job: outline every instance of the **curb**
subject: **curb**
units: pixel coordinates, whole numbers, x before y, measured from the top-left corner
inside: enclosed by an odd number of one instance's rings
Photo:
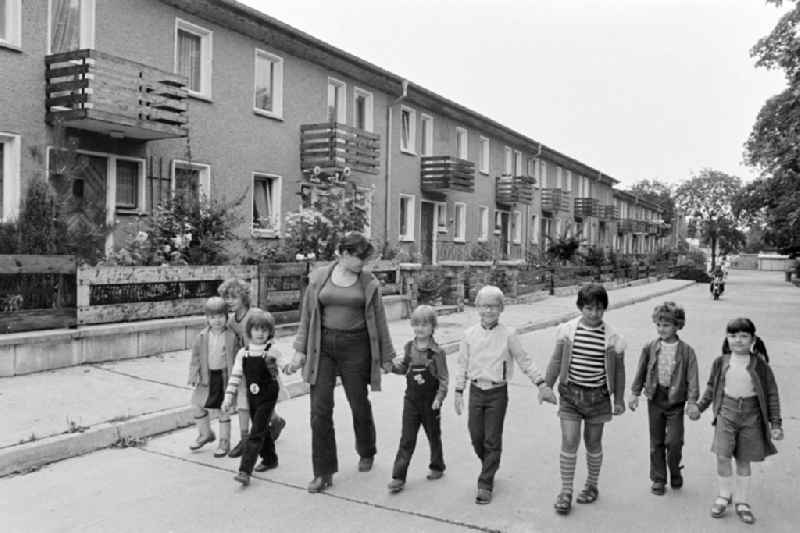
[[[135,416],[125,421],[102,423],[80,432],[62,434],[23,444],[10,446],[0,450],[0,478],[13,474],[34,471],[44,465],[116,445],[123,447],[142,439],[191,426],[194,422],[192,406],[186,406]],[[575,311],[542,321],[525,324],[516,329],[520,335],[554,326],[570,320],[581,313]],[[609,310],[628,306],[681,290],[696,283],[689,280],[686,284],[647,295],[627,299],[609,306]],[[309,389],[308,384],[301,382],[286,384],[290,398],[307,394]],[[460,341],[451,341],[440,345],[446,354],[450,354],[458,351]]]

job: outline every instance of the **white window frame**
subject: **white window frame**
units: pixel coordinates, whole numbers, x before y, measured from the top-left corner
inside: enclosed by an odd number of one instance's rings
[[[504,146],[504,175],[512,175],[513,169],[513,150],[508,146]]]
[[[428,129],[425,136],[425,141],[420,148],[422,156],[433,156],[433,143],[434,121],[433,117],[427,114],[421,113],[420,115],[421,131],[425,132]]]
[[[417,155],[416,150],[416,111],[410,107],[401,105],[400,120],[400,148],[401,152],[411,155]],[[409,143],[407,146],[403,146],[403,137],[402,133],[403,123],[402,117],[404,112],[409,113]]]
[[[175,195],[176,182],[175,180],[176,168],[180,166],[188,169],[200,171],[199,180],[199,193],[200,197],[205,196],[211,199],[211,166],[207,164],[191,162],[185,160],[173,159],[171,163],[170,186],[171,195]]]
[[[0,39],[0,47],[4,47],[19,50],[21,49],[21,33],[22,29],[21,14],[21,0],[6,0],[6,11],[5,15],[6,27],[4,32],[6,36]]]
[[[454,202],[454,242],[466,242],[466,217],[467,205],[463,202]]]
[[[264,172],[251,172],[251,179],[250,210],[251,236],[258,238],[279,238],[282,226],[282,183],[283,179],[280,175]],[[255,184],[256,178],[265,178],[273,181],[273,195],[271,199],[272,203],[274,222],[274,227],[272,229],[258,228],[254,226],[253,220],[254,210],[253,206],[255,198]]]
[[[543,159],[539,159],[539,171],[538,180],[540,184],[541,188],[546,188],[549,186],[547,182],[547,162]]]
[[[573,174],[571,170],[567,169],[566,168],[564,172],[565,176],[565,190],[569,192],[573,190],[572,180],[573,182]]]
[[[514,210],[511,215],[511,219],[513,223],[512,243],[517,244],[522,244],[522,213],[518,210]]]
[[[337,114],[335,118],[336,123],[347,124],[347,84],[343,81],[332,77],[328,77],[327,88],[328,86],[328,91],[326,113],[326,120],[329,121],[330,117],[327,111],[330,109],[332,103],[331,98],[337,98],[336,94],[339,94],[338,101],[334,102],[336,106]],[[337,86],[342,91],[336,91]]]
[[[399,239],[399,240],[405,242],[414,241],[415,237],[416,200],[415,195],[401,193],[399,196],[400,200],[406,199],[408,203],[406,213],[407,218],[406,222],[407,234],[399,234]],[[398,226],[398,233],[399,233],[399,229],[402,225],[401,222]],[[401,212],[398,205],[398,217]]]
[[[479,224],[480,232],[478,238],[478,242],[484,242],[488,241],[489,237],[489,210],[488,206],[481,205],[479,208]]]
[[[95,49],[95,19],[96,7],[95,0],[81,0],[80,27],[80,49],[86,48]],[[48,0],[47,28],[47,38],[46,49],[48,55],[52,53],[51,47],[52,9],[52,0]]]
[[[457,157],[464,160],[468,160],[469,149],[468,144],[468,130],[463,127],[456,127],[456,139]],[[459,140],[463,135],[463,141],[461,144],[461,149],[459,150]]]
[[[556,188],[564,190],[563,189],[563,169],[562,167],[557,165],[556,168]]]
[[[21,181],[21,136],[16,134],[0,132],[0,142],[3,146],[3,157],[0,162],[3,166],[2,197],[2,210],[0,210],[0,221],[8,222],[17,218],[20,203]]]
[[[434,204],[435,208],[434,212],[435,216],[435,226],[438,233],[448,233],[447,202],[437,202]],[[444,221],[444,224],[440,224],[442,217]]]
[[[490,172],[490,139],[484,136],[480,136],[480,145],[481,149],[480,154],[481,159],[480,164],[480,172],[488,176]]]
[[[513,176],[517,177],[518,176],[522,176],[523,169],[522,166],[522,154],[519,150],[514,150]]]
[[[254,113],[265,117],[283,120],[283,74],[284,60],[282,57],[261,49],[255,49],[254,54],[253,96],[253,109]],[[274,64],[273,73],[273,110],[267,110],[257,107],[256,102],[257,91],[256,80],[259,58],[265,60]]]
[[[374,130],[374,98],[373,93],[359,87],[354,87],[353,92],[352,106],[353,112],[353,117],[352,121],[354,127],[357,127],[356,122],[357,100],[359,96],[365,97],[365,120],[364,131],[373,132]]]
[[[194,91],[187,86],[188,95],[196,98],[210,101],[212,98],[212,77],[213,55],[213,31],[192,23],[183,19],[176,17],[174,31],[174,72],[178,73],[178,44],[179,40],[178,35],[179,30],[192,34],[200,38],[201,59],[200,64],[200,91]]]
[[[526,174],[528,177],[535,178],[535,171],[536,173],[534,161],[535,161],[533,158],[529,157],[528,159],[527,157],[526,168]]]

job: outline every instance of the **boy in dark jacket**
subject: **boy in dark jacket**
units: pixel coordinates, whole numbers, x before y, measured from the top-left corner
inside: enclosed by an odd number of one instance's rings
[[[673,302],[665,302],[655,308],[652,317],[657,329],[658,337],[643,347],[632,386],[629,407],[633,412],[638,407],[639,397],[643,389],[648,401],[648,413],[650,440],[650,465],[651,493],[662,496],[665,492],[668,466],[671,487],[676,490],[683,486],[681,459],[684,440],[684,406],[691,419],[696,420],[700,416],[697,406],[699,393],[697,359],[693,348],[678,337],[677,333],[685,324],[685,314],[684,309]]]

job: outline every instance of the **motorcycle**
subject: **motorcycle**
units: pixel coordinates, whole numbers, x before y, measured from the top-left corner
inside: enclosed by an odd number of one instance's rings
[[[724,292],[724,283],[723,279],[719,277],[716,277],[712,279],[710,287],[710,291],[712,294],[714,300],[719,300],[720,295]]]

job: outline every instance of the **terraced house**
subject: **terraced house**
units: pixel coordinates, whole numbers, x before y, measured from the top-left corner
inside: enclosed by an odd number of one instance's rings
[[[315,171],[353,183],[352,192],[368,212],[371,238],[417,254],[424,262],[468,258],[487,253],[499,258],[523,258],[540,253],[551,237],[578,234],[590,245],[631,252],[655,249],[658,233],[651,233],[658,221],[658,209],[613,190],[617,180],[557,150],[255,10],[230,0],[0,0],[0,217],[13,219],[25,188],[36,175],[46,176],[69,201],[71,216],[116,224],[107,246],[118,245],[157,204],[177,191],[220,198],[245,198],[240,208],[247,222],[239,231],[242,238],[281,239],[285,214],[299,207],[304,194],[314,189]],[[71,180],[58,180],[66,152],[79,155],[78,175]],[[654,225],[642,227],[627,220]]]

